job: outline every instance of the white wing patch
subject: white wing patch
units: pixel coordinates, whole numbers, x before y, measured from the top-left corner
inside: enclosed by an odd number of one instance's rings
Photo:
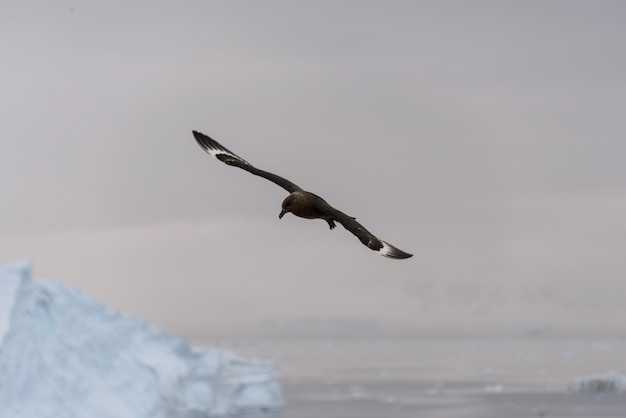
[[[219,155],[226,155],[234,158],[241,161],[245,161],[243,159],[233,153],[226,150],[215,148],[207,147],[206,150],[209,154],[215,157]]]
[[[395,258],[408,258],[412,256],[412,255],[405,252],[399,249],[384,241],[381,240],[379,241],[384,245],[377,251],[382,255],[386,257]]]
[[[378,250],[379,253],[384,256],[389,256],[394,253],[395,247],[392,246],[384,241],[381,240],[383,247]]]
[[[245,164],[250,165],[247,161],[220,145],[218,142],[207,136],[198,132],[193,131],[195,137],[199,145],[208,153],[224,162],[226,162],[223,157],[219,157],[223,155],[242,162]]]

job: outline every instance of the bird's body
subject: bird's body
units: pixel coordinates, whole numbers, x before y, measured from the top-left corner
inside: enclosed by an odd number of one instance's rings
[[[310,192],[297,190],[293,192],[283,201],[282,206],[283,211],[279,215],[280,219],[286,213],[291,213],[299,217],[309,219],[324,219],[329,223],[330,229],[334,229],[335,225],[332,213],[333,208],[322,198]]]
[[[207,152],[226,164],[238,167],[258,176],[265,178],[282,187],[290,193],[282,203],[282,210],[279,215],[280,219],[287,213],[292,213],[299,217],[309,219],[322,219],[327,222],[331,230],[336,226],[335,221],[341,223],[345,228],[356,236],[365,245],[371,249],[377,251],[384,256],[397,259],[410,258],[412,254],[407,253],[377,238],[352,217],[334,208],[323,199],[315,194],[308,192],[286,179],[253,166],[211,138],[197,131],[193,131],[193,135],[200,146]]]

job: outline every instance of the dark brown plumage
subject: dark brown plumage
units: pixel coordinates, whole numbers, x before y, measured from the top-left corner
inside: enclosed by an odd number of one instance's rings
[[[277,175],[258,169],[211,138],[197,131],[193,131],[193,135],[200,146],[207,152],[226,164],[238,167],[255,175],[268,179],[288,191],[290,195],[286,197],[282,203],[282,210],[279,215],[280,219],[287,213],[292,213],[299,217],[310,219],[322,219],[327,222],[331,230],[335,228],[335,221],[339,222],[342,226],[353,234],[365,245],[371,249],[377,251],[382,255],[390,258],[401,259],[412,257],[412,254],[407,253],[379,239],[362,226],[356,219],[334,208],[323,199],[315,194],[305,191],[294,183]]]

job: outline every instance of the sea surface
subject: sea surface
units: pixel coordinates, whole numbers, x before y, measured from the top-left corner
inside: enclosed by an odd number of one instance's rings
[[[461,417],[499,418],[536,417],[584,417],[589,418],[626,417],[626,393],[573,393],[567,388],[577,378],[614,371],[626,375],[626,337],[536,336],[506,337],[497,336],[481,337],[458,337],[382,338],[268,338],[230,339],[206,342],[201,345],[224,347],[244,356],[259,356],[273,361],[279,374],[287,406],[278,416],[288,418],[352,417],[356,418]]]

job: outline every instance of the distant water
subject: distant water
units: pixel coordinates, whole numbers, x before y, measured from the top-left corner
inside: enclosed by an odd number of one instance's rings
[[[607,393],[587,394],[568,393],[567,387],[579,377],[611,371],[622,372],[626,369],[626,339],[622,337],[542,337],[438,338],[373,340],[361,339],[344,340],[268,339],[218,342],[243,354],[260,355],[274,360],[280,373],[287,404],[281,418],[352,417],[356,418],[473,417],[479,418],[578,417],[594,418],[611,417],[626,418],[626,394]]]

